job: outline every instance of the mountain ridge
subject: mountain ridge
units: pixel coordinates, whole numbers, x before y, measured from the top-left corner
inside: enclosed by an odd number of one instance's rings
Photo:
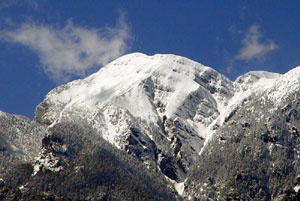
[[[223,192],[227,187],[222,186],[223,176],[219,178],[213,174],[204,179],[210,180],[211,186],[199,187],[196,183],[208,184],[204,180],[198,181],[198,171],[202,170],[196,167],[203,167],[203,171],[210,173],[210,169],[216,172],[224,172],[204,166],[212,162],[206,159],[210,157],[209,153],[213,153],[218,158],[226,159],[227,155],[233,155],[233,153],[218,154],[219,149],[234,151],[223,146],[228,143],[240,150],[239,142],[244,139],[246,147],[249,139],[258,144],[264,155],[269,156],[260,160],[264,163],[270,164],[281,159],[266,151],[270,145],[280,148],[281,144],[289,144],[295,148],[299,145],[293,141],[298,137],[287,137],[287,133],[293,135],[299,128],[293,122],[298,122],[297,97],[297,92],[300,87],[300,67],[295,68],[283,74],[261,71],[252,71],[239,76],[234,82],[212,68],[180,56],[169,54],[165,55],[161,54],[150,56],[140,53],[133,53],[121,57],[104,66],[97,72],[83,79],[76,80],[60,86],[50,91],[36,109],[33,122],[18,116],[11,116],[0,111],[0,121],[7,122],[6,118],[18,120],[11,121],[12,126],[5,126],[0,133],[2,141],[10,143],[8,135],[14,129],[18,134],[17,128],[21,130],[32,129],[37,126],[40,130],[35,135],[40,136],[34,139],[31,133],[26,141],[33,140],[36,144],[33,156],[28,162],[32,165],[32,178],[43,177],[43,172],[52,172],[57,175],[64,174],[72,168],[81,168],[76,166],[76,158],[88,153],[90,149],[95,150],[101,144],[128,154],[148,169],[156,171],[163,175],[169,182],[170,187],[175,186],[179,194],[188,200],[199,197],[204,198],[212,188],[217,188],[216,192]],[[264,196],[268,199],[279,194],[266,185],[260,185],[262,195],[257,195],[259,199]],[[279,122],[283,129],[278,129],[278,138],[274,137],[277,130],[269,125],[269,117],[274,119],[278,112],[281,120],[273,122]],[[2,143],[4,153],[10,155],[8,160],[17,161],[13,152],[7,152],[9,146]],[[296,151],[293,157],[288,159],[288,164],[292,164],[297,156]],[[221,166],[216,158],[211,160],[215,162],[214,167]],[[258,126],[264,133],[261,138],[258,130],[254,125]],[[29,154],[26,147],[22,156]],[[13,146],[22,147],[19,141]],[[232,196],[225,193],[223,198]],[[262,122],[266,122],[266,132]],[[197,188],[206,189],[198,192]],[[18,122],[24,122],[19,127]],[[292,170],[298,172],[297,167]],[[80,150],[85,150],[83,155]],[[221,196],[214,193],[215,197]]]
[[[243,102],[255,95],[269,93],[275,104],[280,101],[280,95],[294,91],[292,85],[298,82],[294,75],[298,72],[300,68],[296,68],[283,75],[262,71],[249,72],[232,81],[213,69],[186,58],[170,54],[166,55],[158,54],[150,56],[140,53],[133,53],[121,57],[103,67],[97,72],[84,79],[76,80],[51,91],[37,108],[35,114],[36,121],[52,126],[60,121],[79,119],[87,120],[104,138],[117,147],[145,161],[153,160],[159,164],[170,155],[163,157],[168,151],[173,149],[172,158],[176,158],[173,173],[167,173],[174,180],[181,182],[185,179],[187,171],[204,146],[214,133],[240,106]],[[157,147],[159,143],[161,137],[164,145],[168,140],[171,147],[162,151],[161,146]],[[287,87],[280,89],[279,85],[286,82]]]

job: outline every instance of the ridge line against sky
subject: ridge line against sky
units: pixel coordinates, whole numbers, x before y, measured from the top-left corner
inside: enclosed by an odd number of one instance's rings
[[[100,67],[124,54],[134,52],[141,52],[148,55],[159,53],[174,54],[186,57],[202,64],[213,68],[233,80],[238,76],[252,70],[262,70],[283,73],[300,64],[300,39],[298,35],[300,28],[300,14],[297,9],[300,5],[300,2],[292,0],[289,4],[282,2],[271,2],[262,0],[244,1],[187,1],[183,3],[175,1],[149,1],[143,2],[135,0],[130,2],[122,1],[89,0],[85,1],[69,0],[61,1],[39,0],[2,0],[0,4],[0,94],[4,97],[0,99],[0,109],[7,112],[22,114],[32,118],[34,109],[43,99],[48,92],[59,84],[83,77],[97,71]]]

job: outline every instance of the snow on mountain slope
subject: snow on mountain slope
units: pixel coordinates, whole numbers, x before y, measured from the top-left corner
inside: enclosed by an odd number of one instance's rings
[[[273,85],[274,86],[270,87],[267,91],[268,95],[268,97],[274,101],[276,106],[278,106],[278,104],[284,100],[281,99],[285,99],[290,93],[295,91],[299,89],[300,83],[300,67],[297,67],[293,69],[284,74],[277,79],[276,80]]]
[[[211,68],[207,67],[183,57],[172,55],[159,55],[149,56],[139,53],[134,53],[122,57],[101,68],[98,72],[82,80],[77,80],[61,86],[51,91],[37,108],[35,114],[35,120],[51,126],[60,121],[86,121],[94,127],[109,142],[145,161],[149,160],[155,161],[166,175],[175,180],[184,180],[186,172],[203,145],[204,140],[212,132],[207,128],[220,114],[218,108],[225,106],[233,94],[234,86],[231,81]],[[169,163],[175,164],[171,168],[167,167]]]
[[[215,93],[216,89],[214,85],[220,85],[220,90],[224,88],[224,93],[230,93],[226,85],[232,85],[230,81],[225,78],[212,69],[201,65],[185,58],[173,55],[156,55],[151,57],[138,53],[134,53],[120,58],[104,67],[98,72],[83,80],[78,80],[56,89],[49,93],[46,98],[48,102],[55,103],[58,107],[66,109],[71,106],[82,106],[91,110],[102,107],[113,100],[116,104],[126,108],[135,116],[139,116],[144,119],[156,120],[157,116],[153,110],[153,103],[149,102],[149,97],[159,99],[164,105],[164,110],[163,114],[170,118],[175,116],[176,111],[185,100],[189,94],[198,90],[202,87],[207,87],[206,91],[210,90],[211,94]],[[46,111],[48,112],[45,120],[51,122],[59,116],[57,112]],[[212,95],[214,99],[218,99],[223,102],[226,98],[216,95]],[[138,87],[140,84],[150,88],[149,90]],[[216,106],[218,100],[209,100]],[[158,87],[157,91],[151,91],[151,87]],[[114,97],[120,97],[121,100],[115,100]],[[223,79],[217,80],[218,75]],[[204,92],[203,96],[210,96]],[[224,87],[222,87],[223,82],[226,82]],[[126,96],[125,101],[121,96]],[[208,84],[204,82],[216,82]],[[152,92],[157,94],[148,94]]]
[[[260,71],[250,72],[241,76],[233,82],[213,69],[202,65],[186,58],[174,55],[160,55],[149,56],[139,53],[133,53],[119,58],[105,66],[89,77],[60,86],[48,93],[44,100],[36,109],[35,118],[37,122],[51,126],[61,121],[84,121],[91,125],[105,139],[119,148],[147,163],[153,162],[158,165],[164,174],[173,180],[180,182],[184,181],[187,172],[205,143],[222,124],[243,104],[253,97],[267,92],[274,101],[279,101],[278,96],[291,90],[296,90],[293,86],[297,84],[300,70],[295,69],[284,75]]]
[[[5,172],[6,168],[10,166],[17,161],[27,161],[34,162],[35,158],[37,157],[42,146],[41,143],[43,137],[46,131],[46,128],[33,121],[31,121],[25,117],[17,115],[13,115],[0,111],[0,159],[1,163],[0,174],[1,175]]]
[[[245,101],[250,98],[261,93],[262,93],[267,90],[273,86],[276,79],[280,78],[281,76],[280,74],[263,71],[252,71],[240,76],[236,79],[234,83],[235,85],[235,91],[234,96],[230,99],[227,107],[226,107],[222,110],[223,112],[222,121],[224,121],[228,115],[238,107]]]
[[[285,98],[290,94],[294,92],[299,89],[300,83],[300,67],[297,67],[284,74],[281,74],[262,71],[255,71],[249,72],[237,78],[235,82],[237,89],[233,98],[229,101],[229,105],[232,105],[231,108],[225,108],[227,114],[231,112],[242,103],[252,99],[256,96],[261,96],[270,101],[269,103],[274,105],[274,108],[282,103]]]

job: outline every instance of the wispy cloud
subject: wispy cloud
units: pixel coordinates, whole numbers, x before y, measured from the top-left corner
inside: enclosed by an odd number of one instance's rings
[[[115,27],[106,27],[103,29],[98,29],[76,26],[70,21],[61,29],[45,25],[38,25],[34,23],[27,23],[20,26],[20,28],[12,30],[4,30],[0,31],[0,39],[10,42],[18,43],[23,45],[34,51],[39,55],[40,61],[44,70],[51,78],[57,82],[65,82],[70,80],[74,75],[81,77],[86,75],[96,66],[101,66],[107,63],[125,53],[128,48],[128,40],[130,37],[130,30],[124,19],[124,15],[121,15]]]
[[[242,41],[242,46],[238,53],[234,58],[234,60],[241,60],[248,61],[254,59],[258,59],[262,58],[268,53],[277,49],[277,45],[271,40],[269,39],[265,39],[260,31],[260,27],[257,25],[252,25],[248,30],[245,36]]]

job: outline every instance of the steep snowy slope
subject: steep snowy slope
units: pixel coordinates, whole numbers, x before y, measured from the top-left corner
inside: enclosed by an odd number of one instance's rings
[[[183,57],[172,55],[159,55],[149,56],[139,53],[133,53],[122,57],[101,68],[98,72],[82,80],[77,80],[61,86],[51,91],[37,108],[35,114],[35,120],[50,127],[60,122],[84,122],[92,126],[101,136],[112,144],[150,165],[158,165],[162,172],[171,179],[180,182],[184,181],[188,168],[192,165],[205,144],[219,127],[225,123],[243,104],[261,94],[268,94],[274,105],[278,104],[283,96],[296,89],[295,85],[299,84],[299,67],[283,75],[260,71],[250,72],[241,76],[234,82],[230,80],[213,69]]]

